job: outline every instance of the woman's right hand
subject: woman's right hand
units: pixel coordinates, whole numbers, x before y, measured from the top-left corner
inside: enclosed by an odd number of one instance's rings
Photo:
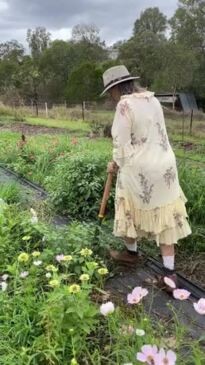
[[[117,164],[113,161],[112,161],[108,163],[107,170],[108,173],[117,173],[118,169],[118,168]]]

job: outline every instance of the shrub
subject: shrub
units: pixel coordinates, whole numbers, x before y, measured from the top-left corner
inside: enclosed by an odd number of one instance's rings
[[[92,218],[96,218],[103,192],[106,176],[106,169],[107,163],[110,157],[109,153],[99,154],[94,154],[89,151],[83,156],[78,154],[59,158],[59,163],[56,164],[53,175],[46,179],[46,184],[47,188],[50,193],[51,202],[53,203],[57,210],[64,214],[67,214],[71,217]],[[113,211],[113,192],[109,204],[109,208]]]
[[[204,224],[205,198],[205,180],[203,171],[199,169],[195,169],[185,165],[181,165],[179,169],[179,175],[182,188],[188,200],[187,207],[188,213],[190,217],[191,222],[197,224]]]

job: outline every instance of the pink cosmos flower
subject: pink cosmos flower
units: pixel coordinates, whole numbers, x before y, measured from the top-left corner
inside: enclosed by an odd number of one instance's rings
[[[184,289],[176,289],[173,291],[173,295],[175,299],[184,300],[188,299],[190,297],[191,293],[188,291]]]
[[[144,297],[148,294],[148,290],[141,287],[137,287],[133,289],[132,293],[128,294],[127,296],[127,300],[129,304],[138,304],[142,299]]]
[[[141,347],[141,352],[137,353],[136,358],[139,361],[143,363],[146,363],[150,365],[154,365],[155,363],[155,358],[158,352],[158,349],[156,345],[152,346],[153,345],[145,345]]]
[[[172,289],[176,289],[176,285],[174,281],[168,277],[164,277],[164,281],[166,285],[170,287]]]
[[[153,362],[157,365],[174,365],[176,364],[176,360],[177,358],[175,352],[174,352],[171,350],[167,351],[166,353],[163,348],[161,349],[160,349],[158,354],[155,357],[155,362]]]
[[[204,315],[205,315],[205,298],[201,298],[197,303],[193,303],[193,305],[195,309],[199,314]]]
[[[103,304],[100,306],[100,311],[102,315],[106,316],[114,312],[115,308],[114,304],[112,302],[108,302]]]
[[[59,263],[64,260],[64,255],[62,254],[59,255],[58,256],[57,254],[56,259]]]

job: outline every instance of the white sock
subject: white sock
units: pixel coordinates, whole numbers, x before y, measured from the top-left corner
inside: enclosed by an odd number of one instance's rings
[[[174,270],[175,261],[175,257],[174,255],[172,256],[165,256],[161,257],[163,258],[163,263],[164,267],[170,270]]]
[[[129,251],[136,252],[137,252],[137,242],[136,241],[133,243],[129,243],[125,242],[125,245]]]

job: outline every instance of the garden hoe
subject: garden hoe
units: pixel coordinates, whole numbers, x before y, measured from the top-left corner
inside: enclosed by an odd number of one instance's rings
[[[96,227],[95,234],[95,241],[97,240],[99,233],[99,229],[105,216],[105,215],[107,204],[109,197],[112,185],[113,177],[113,173],[108,173],[108,175],[106,183],[104,189],[103,197],[102,199],[100,208],[98,216],[99,222],[98,226]]]

